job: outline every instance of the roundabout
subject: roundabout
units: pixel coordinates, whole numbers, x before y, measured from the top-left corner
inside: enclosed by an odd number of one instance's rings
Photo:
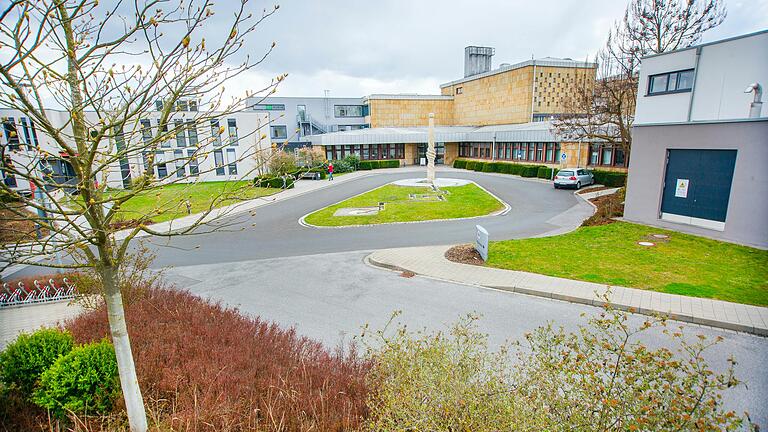
[[[335,228],[404,223],[419,223],[475,218],[502,214],[509,210],[509,205],[469,179],[439,178],[432,181],[416,178],[409,178],[392,182],[302,216],[298,222],[303,226],[317,228],[333,227]]]

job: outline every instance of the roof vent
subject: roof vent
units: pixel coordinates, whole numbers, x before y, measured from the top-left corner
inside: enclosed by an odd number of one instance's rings
[[[491,61],[492,57],[495,53],[495,49],[491,47],[467,46],[465,49],[464,78],[486,72],[491,70]]]
[[[506,68],[512,65],[509,63],[502,63],[498,66],[501,68]]]

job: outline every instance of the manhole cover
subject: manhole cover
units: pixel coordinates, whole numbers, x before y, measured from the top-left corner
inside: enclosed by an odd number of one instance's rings
[[[637,244],[646,247],[655,246],[655,243],[651,242],[643,241],[639,241],[641,242],[637,242]]]
[[[652,237],[660,239],[668,239],[669,237],[668,235],[660,234],[652,234]]]

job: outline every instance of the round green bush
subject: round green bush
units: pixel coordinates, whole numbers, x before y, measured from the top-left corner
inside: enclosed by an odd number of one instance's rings
[[[111,412],[115,400],[120,394],[120,386],[116,356],[112,344],[105,340],[101,342],[79,346],[60,358],[46,371],[41,375],[39,387],[33,398],[33,402],[42,407],[50,410],[56,417],[63,418],[70,412],[81,414],[105,414]]]
[[[72,335],[68,332],[50,328],[52,329],[41,329],[31,334],[22,334],[0,354],[0,379],[6,387],[19,390],[25,396],[31,396],[38,380],[44,372],[60,358],[70,352],[74,344]]]

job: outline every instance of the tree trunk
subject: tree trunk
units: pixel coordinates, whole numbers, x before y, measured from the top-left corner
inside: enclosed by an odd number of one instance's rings
[[[119,288],[117,270],[113,267],[106,267],[101,270],[105,294],[105,299],[108,315],[110,331],[117,359],[120,381],[131,432],[146,432],[148,427],[143,400],[139,386],[125,319],[122,296]]]

